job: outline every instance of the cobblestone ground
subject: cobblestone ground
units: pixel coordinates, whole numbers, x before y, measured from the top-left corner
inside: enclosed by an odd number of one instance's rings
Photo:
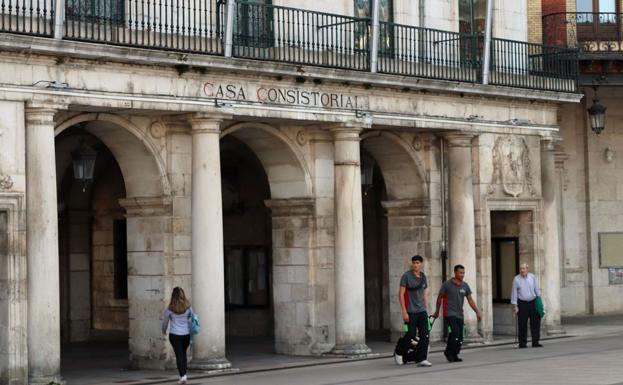
[[[296,384],[436,384],[518,384],[525,385],[544,384],[623,385],[623,334],[605,337],[564,339],[545,341],[543,348],[517,349],[511,346],[503,346],[470,350],[464,351],[461,355],[465,361],[461,363],[448,363],[439,352],[428,357],[433,364],[432,368],[421,368],[414,365],[396,366],[392,359],[387,358],[364,361],[228,376],[206,379],[191,379],[188,384],[234,384],[238,385],[253,384],[287,385]]]

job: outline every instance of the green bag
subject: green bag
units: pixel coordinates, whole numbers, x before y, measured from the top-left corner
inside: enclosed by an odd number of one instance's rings
[[[539,295],[535,299],[535,307],[538,314],[542,317],[544,317],[545,313],[544,306],[542,299]]]

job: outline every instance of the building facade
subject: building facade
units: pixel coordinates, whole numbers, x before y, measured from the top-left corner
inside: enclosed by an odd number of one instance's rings
[[[611,216],[615,206],[589,202],[580,194],[587,178],[602,192],[602,180],[591,177],[577,147],[589,152],[577,84],[577,50],[528,42],[529,11],[537,8],[526,2],[494,2],[491,43],[484,41],[485,1],[378,1],[378,19],[372,1],[302,1],[202,2],[78,0],[50,1],[9,0],[2,7],[0,77],[0,325],[0,383],[37,384],[60,378],[61,343],[87,341],[105,330],[127,333],[129,358],[135,367],[162,368],[173,365],[173,353],[159,330],[162,312],[175,285],[185,288],[203,325],[194,343],[193,366],[210,369],[228,369],[226,336],[273,338],[276,353],[299,355],[367,355],[366,336],[394,338],[403,330],[398,295],[399,280],[414,253],[424,255],[430,284],[429,304],[454,264],[463,264],[484,320],[465,314],[471,342],[488,342],[514,330],[509,286],[521,260],[529,263],[542,283],[548,314],[544,321],[548,334],[561,333],[560,315],[621,311],[622,304],[611,294],[609,306],[595,307],[595,294],[618,293],[616,286],[605,287],[604,272],[585,258],[583,240],[595,231],[582,226],[582,212]],[[432,337],[441,340],[444,328],[437,322]],[[484,65],[486,45],[490,44],[489,66]],[[592,284],[576,284],[590,275]],[[604,175],[616,166],[604,165]]]

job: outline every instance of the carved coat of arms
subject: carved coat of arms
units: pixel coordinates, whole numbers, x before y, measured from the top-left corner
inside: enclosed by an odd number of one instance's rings
[[[527,187],[532,195],[536,193],[532,184],[531,170],[529,149],[524,139],[516,136],[503,136],[497,138],[493,150],[493,176],[489,191],[490,195],[494,193],[496,184],[500,184],[505,194],[515,197],[519,196]]]

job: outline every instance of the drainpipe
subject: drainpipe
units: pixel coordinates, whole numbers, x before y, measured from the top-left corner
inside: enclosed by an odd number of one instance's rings
[[[484,45],[484,49],[482,73],[482,84],[489,84],[490,56],[491,51],[492,25],[492,16],[493,0],[487,0],[486,7],[485,37]]]
[[[373,0],[372,17],[372,34],[370,42],[370,72],[375,73],[377,72],[378,62],[379,32],[380,32],[379,11],[379,4],[380,0]]]
[[[224,41],[224,57],[231,57],[233,45],[234,17],[236,9],[236,0],[227,0],[226,21],[226,26]]]
[[[426,18],[425,17],[425,8],[426,10],[425,4],[426,0],[419,0],[419,22],[418,26],[423,28],[426,27],[425,22]]]
[[[65,14],[65,0],[56,0],[55,3],[54,16],[55,14],[54,21],[54,38],[59,40],[63,38],[64,33],[63,29]]]

